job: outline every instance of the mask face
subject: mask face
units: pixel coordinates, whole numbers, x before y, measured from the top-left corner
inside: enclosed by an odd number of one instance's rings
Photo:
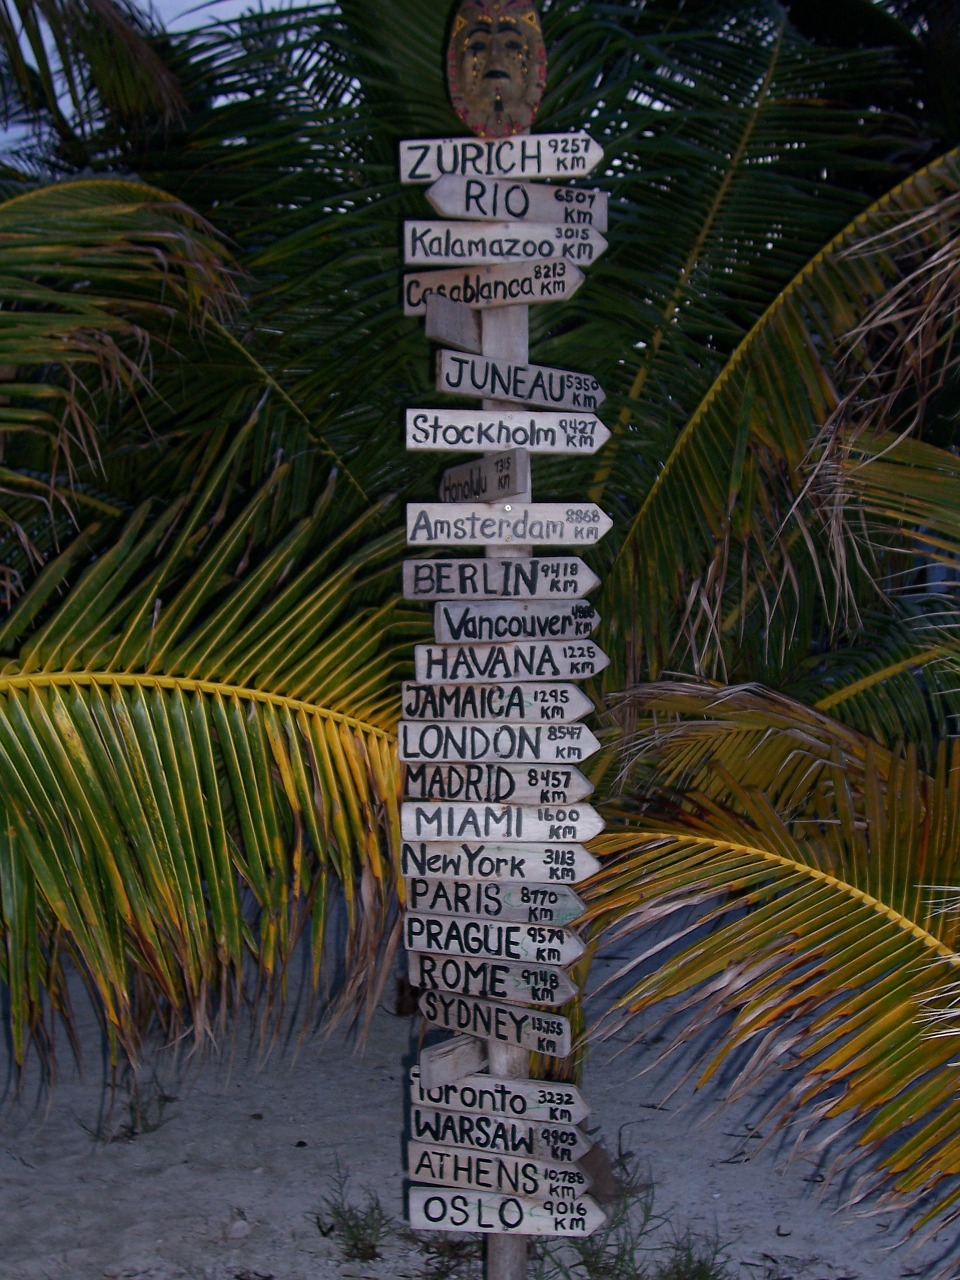
[[[546,53],[537,13],[530,0],[462,0],[455,16],[447,55],[448,81],[452,103],[458,115],[473,133],[483,138],[497,138],[529,129],[539,106],[546,78]]]

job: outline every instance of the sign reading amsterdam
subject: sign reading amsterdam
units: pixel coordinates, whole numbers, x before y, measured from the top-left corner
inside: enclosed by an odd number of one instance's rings
[[[514,502],[501,504],[443,503],[407,503],[407,543],[412,546],[503,546],[527,544],[554,546],[588,545],[597,543],[612,526],[612,520],[593,503],[585,502],[579,504]]]
[[[404,839],[421,840],[470,839],[560,842],[588,840],[603,831],[604,823],[597,811],[589,804],[528,806],[504,804],[472,804],[439,801],[405,803],[401,805],[401,832]]]
[[[508,411],[498,414],[485,410],[409,409],[406,414],[406,446],[412,450],[449,451],[491,450],[518,447],[532,453],[551,454],[593,454],[610,438],[610,432],[595,415],[554,412],[531,413]]]
[[[472,1150],[413,1142],[407,1145],[408,1166],[410,1177],[424,1184],[471,1188],[516,1194],[541,1201],[558,1197],[563,1198],[565,1193],[581,1195],[589,1189],[592,1181],[578,1165],[563,1164],[495,1153],[489,1154]]]
[[[603,253],[607,246],[605,238],[591,227],[507,222],[487,223],[407,220],[404,229],[404,261],[407,266],[471,266],[559,260],[574,264],[590,264]]]
[[[564,761],[575,763],[587,759],[600,748],[600,743],[588,728],[580,724],[529,725],[509,723],[491,723],[401,721],[398,726],[400,760],[407,762],[433,761],[446,762],[494,760],[539,763]]]
[[[559,1056],[568,1056],[572,1050],[569,1020],[554,1012],[529,1011],[514,1005],[470,998],[438,990],[427,990],[420,997],[419,1008],[427,1020],[446,1029],[489,1039],[494,1039],[536,1052]]]
[[[443,879],[407,878],[405,882],[407,905],[411,910],[443,915],[486,917],[512,922],[566,924],[579,918],[584,912],[584,903],[568,886],[562,885],[447,880]]]
[[[402,686],[402,714],[406,720],[433,720],[493,722],[509,718],[519,722],[575,722],[593,710],[593,703],[576,685],[567,683],[456,685],[420,684],[409,682]]]
[[[556,409],[591,410],[598,408],[605,398],[605,393],[592,375],[544,366],[530,365],[442,350],[438,358],[437,390],[454,394],[505,400]]]
[[[438,603],[434,613],[435,639],[439,642],[460,642],[464,641],[493,642],[501,640],[578,638],[589,636],[599,623],[599,616],[591,604],[579,601],[507,602],[488,601],[477,603]]]
[[[446,175],[435,182],[426,193],[427,199],[436,212],[445,218],[495,221],[502,219],[548,223],[561,223],[568,226],[588,226],[600,232],[607,231],[608,196],[602,192],[574,187],[538,184],[497,179]]]
[[[413,1066],[410,1073],[412,1102],[416,1105],[445,1109],[479,1111],[522,1119],[545,1120],[575,1125],[590,1115],[590,1109],[578,1088],[566,1083],[543,1080],[505,1079],[476,1074],[462,1078],[457,1082],[429,1089],[422,1088],[419,1069]],[[584,1174],[584,1190],[588,1180]]]
[[[569,766],[552,768],[483,763],[408,764],[405,776],[405,794],[411,799],[455,799],[473,802],[494,802],[510,800],[522,804],[571,804],[592,794],[593,784],[578,770]]]
[[[576,676],[582,678],[594,675],[609,664],[609,658],[594,642],[585,640],[568,642],[518,643],[496,645],[415,645],[415,675],[418,682],[471,682],[524,680],[528,679],[561,680]]]
[[[577,934],[561,927],[422,915],[407,913],[404,924],[405,946],[411,952],[436,952],[495,959],[531,961],[541,964],[566,966],[579,959],[585,948]]]
[[[590,1196],[561,1192],[543,1203],[522,1197],[479,1191],[459,1191],[449,1188],[411,1185],[409,1197],[409,1221],[413,1229],[438,1231],[488,1232],[519,1235],[588,1236],[606,1221],[604,1213]]]
[[[552,599],[557,596],[576,598],[587,595],[600,581],[579,557],[534,558],[508,559],[454,559],[408,560],[403,562],[403,591],[405,599],[426,601],[446,599]]]
[[[468,269],[436,270],[405,275],[403,279],[404,315],[425,315],[428,297],[439,296],[475,309],[491,308],[512,305],[563,301],[573,296],[586,277],[577,267],[560,259],[547,262],[525,262],[514,265],[491,265]]]
[[[581,844],[537,845],[440,841],[427,843],[404,842],[401,847],[401,869],[404,876],[442,876],[458,879],[499,879],[576,884],[600,870],[600,863]]]
[[[558,1006],[564,1004],[576,994],[577,989],[563,969],[539,964],[425,953],[415,953],[408,958],[411,986],[427,989],[451,991],[483,998],[503,999],[513,1003]]]
[[[519,135],[495,139],[454,138],[405,141],[400,143],[400,179],[403,184],[431,183],[446,174],[482,177],[502,177],[518,179],[554,178],[587,175],[601,162],[603,149],[584,132],[557,134]]]
[[[503,500],[525,492],[530,482],[528,453],[514,448],[499,454],[492,455],[445,470],[441,479],[439,495],[444,503]]]

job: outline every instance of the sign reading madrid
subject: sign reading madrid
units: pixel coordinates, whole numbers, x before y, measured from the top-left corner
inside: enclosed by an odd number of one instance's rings
[[[522,804],[569,804],[584,799],[593,792],[593,784],[577,769],[568,765],[555,767],[511,765],[496,763],[424,763],[408,764],[405,776],[405,793],[408,799],[454,799],[478,802],[511,801]]]

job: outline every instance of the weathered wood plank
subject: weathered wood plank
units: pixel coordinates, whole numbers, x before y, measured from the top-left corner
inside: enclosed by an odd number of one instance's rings
[[[413,1067],[410,1072],[412,1101],[417,1105],[445,1109],[489,1112],[519,1119],[542,1120],[567,1124],[578,1124],[590,1114],[590,1108],[580,1091],[573,1084],[535,1079],[507,1079],[484,1074],[475,1074],[441,1087],[425,1088],[419,1068]],[[567,1185],[587,1188],[586,1182],[570,1181]]]
[[[404,921],[405,945],[410,952],[446,953],[476,957],[536,962],[542,964],[565,966],[573,963],[584,953],[584,944],[576,932],[557,926],[513,924],[480,919],[463,919],[424,915],[408,911]]]
[[[486,643],[525,640],[556,640],[589,637],[599,624],[600,616],[590,603],[577,600],[553,600],[549,601],[524,601],[438,602],[434,612],[434,637],[439,642],[461,643],[465,642]]]
[[[406,505],[407,543],[411,546],[490,546],[533,545],[575,547],[594,545],[612,528],[612,520],[594,502],[574,500],[566,503],[526,503],[521,501],[501,503],[431,503],[411,502]]]
[[[601,744],[589,728],[581,724],[534,724],[449,722],[400,721],[397,727],[399,759],[405,762],[427,761],[444,763],[494,761],[537,764],[562,762],[577,763],[586,760],[600,749]]]
[[[474,1190],[460,1191],[444,1187],[424,1187],[412,1185],[409,1192],[409,1222],[414,1230],[496,1233],[500,1234],[587,1237],[606,1222],[605,1214],[589,1195],[572,1196],[560,1195],[543,1203],[524,1198]]]
[[[461,137],[402,141],[399,148],[400,180],[403,184],[430,184],[446,174],[524,179],[578,177],[586,176],[596,168],[603,156],[603,148],[583,131],[553,134],[517,135],[495,139],[481,139]]]
[[[447,174],[432,184],[426,193],[427,199],[436,212],[445,218],[496,221],[502,219],[572,225],[590,226],[600,232],[606,232],[608,224],[608,196],[604,192],[575,187],[532,183],[508,179],[471,177]]]
[[[575,843],[533,845],[478,841],[459,841],[403,842],[401,846],[401,871],[406,876],[444,876],[457,879],[529,881],[535,883],[579,883],[593,875],[600,869],[600,863],[581,844]]]
[[[436,1144],[411,1142],[406,1146],[410,1180],[421,1184],[468,1188],[523,1195],[527,1199],[542,1201],[560,1196],[582,1195],[590,1189],[590,1177],[576,1164],[567,1164],[441,1146]]]
[[[504,501],[527,492],[530,484],[529,455],[525,450],[514,448],[497,454],[493,454],[444,470],[439,487],[439,497],[444,503]]]
[[[439,296],[477,311],[522,305],[561,302],[573,297],[586,277],[577,267],[562,260],[549,262],[524,262],[513,265],[489,265],[476,267],[418,271],[403,276],[403,310],[405,315],[426,315],[429,299]]]
[[[519,643],[492,645],[416,645],[414,649],[416,681],[423,683],[470,683],[496,681],[553,680],[584,679],[597,673],[609,665],[609,657],[591,639],[567,642]]]
[[[515,1004],[534,1004],[555,1007],[563,1005],[576,994],[577,987],[561,968],[546,965],[440,954],[412,953],[408,958],[411,986],[427,989],[448,991],[488,999],[502,999]]]
[[[508,719],[514,722],[548,723],[577,721],[594,710],[593,702],[577,685],[570,683],[495,683],[487,685],[440,685],[405,682],[402,687],[401,714],[408,720],[495,722]]]
[[[444,916],[491,918],[509,922],[566,925],[576,920],[584,913],[585,905],[572,889],[566,885],[487,881],[462,881],[440,878],[410,877],[405,879],[406,904],[409,910]]]
[[[404,778],[404,794],[407,799],[428,799],[459,800],[479,803],[510,801],[519,804],[573,804],[590,796],[595,787],[581,771],[570,765],[548,766],[508,765],[497,763],[443,763],[424,762],[407,765]]]
[[[406,599],[424,601],[447,599],[533,599],[582,598],[599,584],[599,578],[578,556],[520,557],[516,558],[407,560],[403,562],[403,592]]]
[[[441,349],[438,353],[436,387],[438,391],[463,396],[478,396],[494,400],[502,400],[560,410],[592,411],[598,408],[605,398],[604,390],[592,375],[553,367],[511,362],[502,358],[489,358]]]
[[[487,1049],[485,1041],[472,1037],[459,1035],[432,1045],[425,1046],[420,1050],[419,1063],[420,1080],[425,1088],[440,1087],[454,1082],[459,1078],[477,1073],[487,1066]],[[415,960],[417,956],[411,956],[410,960]]]
[[[526,262],[541,263],[561,261],[581,267],[589,266],[607,249],[607,240],[590,225],[577,226],[537,223],[455,221],[409,219],[404,222],[404,265],[420,268],[465,267]]]

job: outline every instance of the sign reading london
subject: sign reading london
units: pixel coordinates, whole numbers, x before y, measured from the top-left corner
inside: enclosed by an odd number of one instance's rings
[[[400,145],[400,179],[403,184],[430,183],[447,174],[482,177],[504,177],[518,179],[552,178],[587,175],[599,164],[603,156],[602,148],[584,132],[557,134],[519,135],[496,139],[464,138],[403,141]]]

